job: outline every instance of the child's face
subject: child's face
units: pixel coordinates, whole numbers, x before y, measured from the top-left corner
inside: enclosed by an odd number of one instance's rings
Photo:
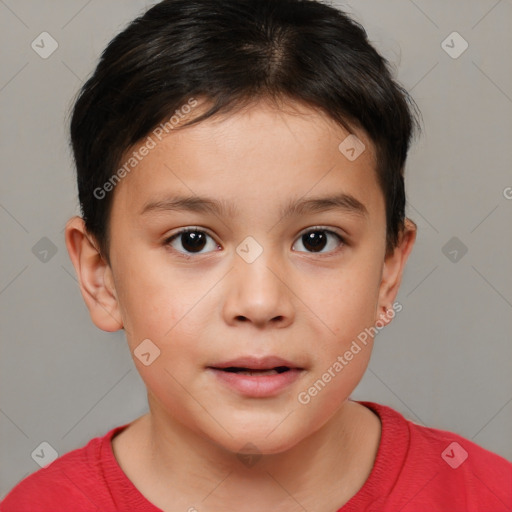
[[[364,329],[372,326],[393,303],[407,254],[399,248],[392,257],[385,258],[386,227],[384,198],[376,178],[373,146],[363,133],[356,133],[367,148],[352,162],[337,147],[349,134],[319,112],[301,107],[301,114],[278,111],[262,102],[244,112],[213,119],[168,134],[116,187],[111,217],[110,268],[106,267],[104,277],[113,297],[102,304],[123,322],[132,353],[147,338],[159,348],[161,354],[147,367],[134,355],[134,361],[147,387],[152,415],[171,422],[177,422],[237,453],[249,441],[262,452],[273,453],[288,449],[325,424],[339,409],[363,376],[371,353],[371,340],[340,367],[336,365]],[[266,380],[267,392],[249,383],[247,377],[230,373],[236,384],[225,382],[226,372],[210,368],[243,356],[283,358],[301,369],[276,377],[251,377]],[[216,213],[168,209],[165,205],[174,196],[207,197],[225,204],[230,211]],[[343,195],[355,198],[345,208],[303,211],[283,216],[282,209],[292,202]],[[184,235],[166,243],[169,238],[188,226],[203,231],[203,239]],[[275,382],[285,375],[290,379],[279,387]],[[307,391],[320,379],[316,393]],[[111,331],[102,319],[96,325]],[[365,210],[352,207],[356,199]],[[342,243],[334,233],[346,239]]]

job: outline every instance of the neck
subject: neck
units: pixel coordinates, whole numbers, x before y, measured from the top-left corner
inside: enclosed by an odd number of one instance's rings
[[[318,501],[325,503],[325,510],[337,510],[356,493],[368,477],[374,462],[380,439],[380,422],[377,416],[367,408],[349,400],[345,401],[333,417],[317,431],[284,452],[244,457],[226,450],[211,440],[189,429],[162,411],[158,403],[150,399],[151,412],[147,421],[151,473],[153,484],[163,490],[158,497],[150,500],[164,510],[187,509],[196,504],[202,512],[217,510],[232,510],[260,511],[265,508],[277,508],[282,511],[297,510],[298,503],[308,510],[322,510]],[[169,491],[169,481],[173,488],[177,493]]]

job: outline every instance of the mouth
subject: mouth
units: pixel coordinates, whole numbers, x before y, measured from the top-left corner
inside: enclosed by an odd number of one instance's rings
[[[254,369],[242,367],[236,367],[233,366],[225,368],[213,368],[226,372],[234,373],[242,375],[256,376],[271,375],[280,374],[291,370],[291,368],[286,366],[280,366],[272,368],[266,369]]]
[[[267,356],[263,357],[251,356],[243,356],[231,360],[218,363],[207,367],[210,368],[227,372],[242,374],[267,375],[283,373],[292,370],[303,370],[303,368],[283,358],[276,356]]]
[[[239,358],[209,366],[206,369],[215,377],[218,382],[232,391],[248,397],[259,398],[276,396],[295,382],[304,372],[304,368],[284,359],[273,356],[260,358],[250,356]]]

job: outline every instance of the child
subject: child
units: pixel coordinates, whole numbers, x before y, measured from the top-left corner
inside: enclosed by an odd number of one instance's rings
[[[414,102],[392,78],[385,61],[369,43],[362,27],[334,8],[312,0],[164,0],[134,21],[107,46],[93,75],[84,85],[73,109],[71,139],[76,165],[82,217],[71,218],[66,227],[66,244],[93,322],[106,332],[124,329],[135,365],[147,387],[149,412],[64,455],[19,483],[2,502],[2,512],[91,511],[316,511],[511,511],[512,464],[456,434],[417,425],[387,406],[349,399],[367,368],[376,331],[390,322],[401,306],[396,299],[404,268],[415,241],[416,225],[406,217],[403,172],[411,137],[418,125]]]

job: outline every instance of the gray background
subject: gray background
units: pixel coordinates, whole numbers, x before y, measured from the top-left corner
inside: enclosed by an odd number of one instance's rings
[[[408,215],[419,224],[418,240],[407,267],[398,299],[404,308],[378,337],[369,369],[352,397],[389,404],[416,423],[456,432],[512,461],[512,340],[512,240],[511,233],[512,188],[512,70],[509,63],[512,44],[512,2],[503,0],[356,1],[333,4],[344,8],[365,26],[373,44],[395,65],[398,77],[418,103],[424,117],[424,133],[411,150],[407,169]],[[92,71],[104,46],[128,21],[155,2],[136,0],[0,0],[1,75],[0,84],[2,169],[0,206],[1,240],[0,296],[2,329],[0,418],[1,440],[0,498],[23,477],[40,468],[30,455],[45,440],[61,455],[130,420],[147,411],[145,388],[133,364],[122,333],[104,333],[93,325],[83,302],[64,243],[63,229],[67,219],[78,212],[74,172],[67,142],[66,116],[76,91]],[[43,60],[30,45],[45,30],[60,45],[51,56]],[[455,30],[470,44],[457,59],[448,55],[440,44]],[[456,51],[461,45],[448,39]]]

